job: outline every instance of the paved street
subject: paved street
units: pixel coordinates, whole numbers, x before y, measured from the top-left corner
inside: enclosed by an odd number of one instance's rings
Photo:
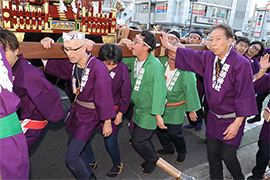
[[[67,133],[63,119],[59,123],[51,123],[45,128],[42,136],[30,155],[31,170],[30,173],[30,179],[75,179],[69,170],[65,163],[65,154],[67,146]],[[201,143],[200,141],[204,136],[204,129],[200,132],[195,132],[193,128],[192,130],[184,130],[184,136],[186,141],[188,154],[185,163],[181,165],[175,163],[178,154],[164,156],[162,157],[172,165],[184,173],[192,176],[196,179],[209,179],[209,173],[206,150],[206,144]],[[144,161],[134,150],[131,145],[126,142],[130,139],[130,134],[128,128],[128,120],[124,119],[119,129],[118,138],[120,152],[122,161],[124,165],[123,172],[114,179],[175,179],[158,167],[149,175],[145,177],[140,168],[140,164]],[[251,129],[246,131],[239,149],[238,154],[244,174],[249,175],[255,163],[255,155],[257,151],[257,146],[258,134],[261,126],[259,123],[258,126],[253,125]],[[105,149],[103,138],[100,132],[96,131],[95,135],[92,141],[92,146],[98,163],[98,167],[94,172],[98,179],[110,179],[105,175],[112,167],[111,159]],[[161,146],[155,133],[152,139],[156,149],[159,150]],[[64,108],[69,109],[69,103],[64,93],[61,92]],[[225,179],[232,179],[225,168],[224,167]],[[184,123],[188,123],[186,119]]]

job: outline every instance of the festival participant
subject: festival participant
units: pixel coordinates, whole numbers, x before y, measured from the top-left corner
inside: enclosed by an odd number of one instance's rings
[[[115,120],[111,123],[113,131],[109,137],[105,137],[105,145],[108,152],[113,162],[113,167],[107,174],[108,177],[114,177],[121,173],[123,166],[120,156],[120,151],[119,153],[117,138],[118,126],[122,121],[122,116],[127,110],[129,106],[131,90],[131,86],[129,76],[129,72],[127,67],[122,61],[121,63],[122,57],[122,51],[117,45],[113,44],[105,44],[100,48],[99,53],[99,59],[107,66],[112,82],[112,90],[114,101],[116,113],[117,114]],[[85,148],[85,152],[88,159],[89,164],[94,169],[97,165],[90,141],[89,141]],[[99,129],[102,130],[104,124],[100,122],[98,126]]]
[[[27,180],[29,177],[29,160],[26,140],[21,128],[20,122],[16,112],[19,106],[20,100],[17,95],[13,92],[12,77],[12,72],[11,67],[5,57],[4,50],[0,44],[0,78],[1,76],[0,85],[0,100],[1,104],[0,109],[0,179],[22,179]],[[2,30],[0,28],[0,35]]]
[[[265,173],[267,165],[270,160],[270,121],[269,123],[270,117],[270,102],[269,100],[267,107],[264,111],[264,115],[263,116],[265,120],[261,129],[260,135],[259,137],[258,146],[259,148],[256,155],[256,165],[253,169],[252,171],[252,175],[247,178],[250,179],[263,179],[263,174]],[[269,58],[269,54],[266,54],[261,58],[260,63],[260,70],[257,75],[256,80],[254,83],[255,90],[259,90],[265,92],[270,92],[270,73],[266,74],[266,70],[270,67]]]
[[[238,51],[236,52],[242,55],[244,55],[245,52],[249,49],[250,43],[249,39],[245,37],[239,37],[234,46],[236,51]]]
[[[63,33],[63,44],[62,49],[67,55],[69,59],[63,60],[48,60],[44,71],[62,79],[69,79],[71,83],[72,89],[76,96],[66,120],[66,126],[69,131],[68,148],[66,154],[66,162],[68,166],[77,179],[96,179],[91,167],[89,165],[86,157],[84,153],[84,148],[95,128],[101,120],[104,124],[103,131],[104,138],[110,136],[112,132],[111,119],[115,117],[115,112],[113,98],[111,88],[111,79],[110,79],[107,67],[99,60],[93,57],[91,52],[86,51],[85,40],[85,34],[76,31],[72,31],[68,33]],[[53,41],[49,38],[44,38],[41,42],[45,48],[49,48]]]
[[[265,48],[263,43],[259,41],[253,41],[250,46],[248,50],[245,55],[251,60],[252,64],[253,73],[255,74],[259,72],[260,66],[258,58],[263,55]],[[269,92],[262,92],[258,91],[257,94],[256,98],[258,113],[256,116],[246,121],[250,124],[257,122],[259,122],[261,119],[261,112],[264,99],[268,96]],[[269,53],[267,51],[267,49],[265,53]]]
[[[222,160],[223,160],[234,179],[244,179],[240,164],[236,155],[236,152],[240,144],[243,132],[245,121],[245,117],[257,114],[257,109],[253,107],[256,103],[254,90],[252,81],[253,79],[249,62],[242,56],[236,52],[232,46],[233,30],[228,24],[220,23],[212,27],[210,41],[211,51],[196,51],[189,49],[173,47],[168,44],[166,34],[162,33],[161,41],[164,47],[171,51],[176,52],[175,67],[182,69],[192,71],[203,76],[204,78],[204,87],[207,100],[210,110],[208,114],[206,132],[208,157],[210,168],[210,179],[223,179]]]
[[[187,151],[185,141],[182,132],[182,126],[186,112],[192,112],[200,109],[200,102],[196,86],[196,80],[195,73],[178,69],[175,68],[175,53],[170,51],[169,50],[168,56],[168,60],[164,67],[166,80],[167,92],[167,103],[165,109],[164,116],[163,114],[164,123],[167,129],[163,129],[157,128],[157,134],[163,149],[157,151],[158,155],[173,154],[175,153],[174,146],[178,154],[176,161],[178,164],[182,164],[185,160]],[[195,116],[191,116],[193,121],[197,121]],[[180,47],[179,45],[175,46]]]
[[[33,147],[38,140],[42,133],[42,129],[47,125],[48,121],[52,122],[56,122],[64,118],[66,114],[63,108],[60,96],[57,90],[45,77],[42,71],[32,65],[26,60],[24,59],[22,54],[18,56],[19,48],[19,43],[14,33],[8,30],[2,30],[0,34],[0,43],[3,47],[8,61],[11,66],[14,79],[13,86],[14,91],[21,100],[19,109],[18,110],[18,116],[21,121],[22,125],[26,137],[28,148],[29,153]]]
[[[180,34],[176,31],[170,31],[168,34],[168,42],[172,45],[174,46],[180,44]]]
[[[132,145],[139,155],[143,158],[145,162],[141,166],[143,173],[147,175],[153,171],[159,158],[154,148],[154,146],[151,140],[154,131],[158,126],[162,129],[167,129],[164,125],[162,116],[164,111],[166,100],[166,85],[164,73],[162,65],[159,60],[154,57],[151,53],[156,47],[156,37],[150,31],[142,30],[140,34],[136,36],[132,46],[132,54],[137,57],[134,62],[130,62],[132,65],[131,73],[130,74],[132,91],[131,94],[131,101],[134,105],[134,112],[132,120],[135,124],[131,140]]]
[[[182,127],[189,129],[194,128],[195,128],[195,131],[199,131],[202,129],[203,121],[203,111],[201,107],[199,110],[192,112],[187,112],[186,114],[189,122],[190,123]],[[204,36],[202,32],[198,30],[194,30],[196,31],[192,31],[189,33],[189,37],[187,43],[190,44],[199,44],[201,43]],[[203,104],[203,97],[205,93],[204,91],[203,78],[203,77],[198,74],[196,74],[197,84],[197,89],[201,104]],[[195,121],[191,120],[194,119],[195,116],[196,120]],[[207,108],[208,107],[204,107],[205,111]],[[206,123],[206,118],[205,121]]]

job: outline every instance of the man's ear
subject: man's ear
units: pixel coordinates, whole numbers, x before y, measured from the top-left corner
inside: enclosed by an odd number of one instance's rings
[[[18,47],[15,51],[16,56],[20,55],[18,54],[19,52],[19,48]]]
[[[228,39],[229,43],[229,47],[232,43],[232,40],[234,39],[230,38]]]

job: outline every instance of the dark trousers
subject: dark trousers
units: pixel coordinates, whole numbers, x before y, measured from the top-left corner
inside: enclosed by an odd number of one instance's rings
[[[68,166],[74,175],[77,179],[88,179],[92,172],[92,168],[89,165],[86,157],[83,151],[87,142],[74,138],[71,132],[69,132],[68,143],[68,148],[66,154],[66,162]]]
[[[150,130],[142,128],[136,125],[132,133],[132,137],[131,139],[132,145],[133,147],[140,156],[148,163],[156,163],[159,158],[159,157],[156,152],[153,144],[151,140],[154,130]]]
[[[167,125],[167,129],[163,129],[157,128],[156,132],[160,141],[160,142],[164,149],[170,152],[174,152],[174,147],[175,147],[177,152],[180,153],[186,153],[186,145],[182,132],[182,124],[178,125],[169,124],[165,124],[166,127]]]
[[[114,167],[115,167],[119,166],[121,162],[120,158],[120,154],[118,146],[117,137],[117,135],[111,135],[108,137],[104,137],[105,145],[106,149],[110,156],[113,162]],[[89,163],[93,163],[95,162],[95,158],[94,154],[92,150],[91,143],[89,140],[85,148],[85,154],[87,158]]]
[[[258,144],[259,149],[256,155],[256,165],[253,169],[252,172],[253,176],[257,179],[262,179],[262,177],[265,172],[267,166],[270,159],[270,144],[266,142],[259,139]]]
[[[257,94],[256,98],[258,111],[258,115],[255,115],[260,118],[261,118],[261,114],[263,103],[263,102],[265,99],[269,94],[269,92],[261,94]]]
[[[203,111],[204,110],[200,109],[196,111],[197,118],[197,122],[196,120],[195,122],[191,120],[189,116],[189,112],[186,112],[187,117],[190,124],[195,125],[198,123],[202,123],[203,117]]]
[[[223,171],[222,160],[223,160],[227,168],[235,180],[236,179],[240,179],[244,180],[244,176],[242,172],[240,164],[236,155],[236,152],[239,146],[235,146],[229,145],[219,140],[215,139],[211,139],[207,138],[207,147],[208,159],[210,167],[210,178],[213,179],[223,179]]]

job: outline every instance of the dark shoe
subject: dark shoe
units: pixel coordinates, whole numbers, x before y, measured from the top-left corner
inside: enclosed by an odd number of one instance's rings
[[[197,123],[195,129],[195,131],[200,131],[202,128],[202,121],[201,123]]]
[[[143,171],[145,167],[147,163],[147,162],[145,162],[141,164],[140,168],[141,168]]]
[[[90,176],[89,175],[89,180],[96,180],[97,179],[93,172],[92,172]]]
[[[96,161],[92,163],[89,163],[90,167],[91,165],[92,170],[96,169],[97,167],[97,162]]]
[[[195,128],[195,125],[189,124],[184,126],[183,127],[187,129]]]
[[[160,149],[162,150],[158,150],[157,153],[159,155],[170,155],[174,154],[174,151],[171,151],[171,152],[164,149]]]
[[[120,165],[116,167],[114,167],[108,172],[106,176],[111,177],[115,177],[122,172],[123,167],[123,163],[120,163]]]
[[[143,171],[144,175],[149,175],[153,170],[154,172],[154,170],[156,166],[156,164],[154,163],[147,163],[147,162],[142,166],[144,166]]]
[[[258,122],[262,119],[260,117],[256,116],[253,118],[246,121],[250,124],[257,122]]]
[[[179,153],[176,161],[177,164],[181,164],[184,163],[184,162],[186,158],[186,153]]]

